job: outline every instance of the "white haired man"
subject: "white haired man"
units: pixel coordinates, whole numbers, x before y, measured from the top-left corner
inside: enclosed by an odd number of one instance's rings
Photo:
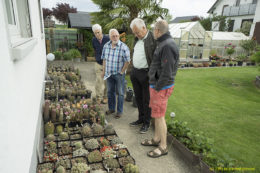
[[[139,18],[136,18],[131,22],[130,27],[134,35],[136,36],[133,57],[133,68],[130,75],[131,83],[132,81],[135,96],[138,109],[138,120],[130,123],[131,126],[136,126],[143,125],[140,129],[140,133],[146,133],[150,126],[151,114],[151,110],[149,107],[149,102],[150,98],[149,93],[149,80],[148,73],[150,65],[152,61],[154,51],[156,47],[156,42],[151,31],[148,31],[145,24],[143,20]]]
[[[98,24],[96,24],[92,26],[92,30],[95,36],[92,40],[92,45],[94,49],[95,53],[96,62],[98,62],[95,65],[96,78],[96,82],[95,89],[97,102],[100,103],[106,104],[107,102],[107,86],[105,81],[103,80],[102,75],[102,69],[103,71],[102,64],[103,66],[103,61],[101,58],[102,51],[105,44],[110,40],[108,36],[104,35],[103,35],[101,26]]]
[[[173,39],[170,34],[167,21],[163,20],[160,20],[155,23],[154,32],[153,30],[154,37],[157,41],[158,45],[154,53],[154,57],[151,65],[149,71],[150,97],[150,106],[152,110],[151,116],[155,119],[155,130],[154,137],[150,140],[146,139],[140,144],[147,146],[157,146],[159,147],[147,153],[148,156],[154,158],[162,156],[168,154],[167,145],[167,127],[165,119],[165,114],[167,107],[168,99],[173,92],[174,84],[174,80],[177,72],[179,61],[179,51]]]
[[[117,113],[115,117],[115,118],[119,118],[122,116],[123,112],[124,95],[123,91],[124,91],[125,72],[127,68],[130,63],[130,53],[129,49],[126,44],[125,44],[119,40],[119,34],[117,30],[115,29],[110,29],[109,33],[110,41],[108,42],[104,45],[102,53],[101,58],[103,61],[103,71],[102,76],[107,80],[108,96],[108,106],[109,110],[105,112],[108,115],[114,113],[116,105],[117,105]],[[117,104],[116,101],[116,93],[118,93]]]

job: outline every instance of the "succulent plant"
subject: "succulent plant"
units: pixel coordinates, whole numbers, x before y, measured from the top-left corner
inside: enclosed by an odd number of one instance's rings
[[[56,162],[57,158],[58,160],[58,155],[55,153],[50,153],[44,156],[44,161],[49,161]]]
[[[117,153],[118,158],[119,157],[123,157],[128,155],[128,153],[126,149],[120,149]]]
[[[48,136],[50,134],[54,134],[54,124],[52,122],[48,122],[45,124],[44,133],[45,131],[45,136]]]
[[[130,164],[134,164],[135,163],[134,159],[130,156],[126,156],[128,157],[123,157],[119,158],[119,161],[120,165],[124,167],[125,166],[130,163]]]
[[[59,135],[59,139],[62,140],[68,140],[69,138],[68,132],[61,132]]]
[[[70,139],[75,140],[76,139],[80,139],[82,137],[81,134],[74,134],[70,136]]]
[[[44,116],[43,120],[44,118],[44,122],[48,122],[49,120],[49,116],[50,112],[49,108],[50,104],[50,100],[45,100],[44,110],[43,114]]]
[[[46,142],[45,145],[48,153],[57,153],[57,144],[55,142],[51,141],[52,142]]]
[[[135,165],[128,163],[130,164],[128,164],[124,167],[125,173],[139,173],[139,169],[137,165]]]
[[[100,113],[100,123],[104,128],[105,124],[105,114],[104,113]]]
[[[50,134],[44,139],[48,142],[57,140],[56,139],[56,138],[53,134]]]
[[[81,149],[79,148],[83,148],[82,142],[80,141],[78,141],[74,143],[75,149],[76,150]]]
[[[107,124],[104,130],[106,136],[107,135],[115,134],[115,131],[112,124]]]
[[[82,148],[80,148],[76,150],[73,152],[73,157],[77,157],[82,156],[86,157],[87,156],[89,152],[86,150]]]
[[[71,173],[85,173],[90,170],[90,168],[87,164],[83,163],[77,163],[74,165],[73,166],[71,170]]]
[[[102,147],[111,145],[110,144],[110,143],[106,138],[102,137],[98,140],[100,141],[100,146]]]
[[[77,157],[72,159],[71,158],[71,162],[72,166],[78,163],[87,163],[86,157]]]
[[[103,161],[104,166],[108,169],[120,168],[120,166],[117,160],[115,159],[107,159]]]
[[[97,149],[99,147],[99,143],[98,143],[97,139],[93,139],[95,138],[91,139],[90,139],[86,142],[85,147],[88,149]]]
[[[67,169],[71,168],[71,164],[69,159],[65,159],[59,158],[55,164],[56,169],[57,168],[61,166],[62,167],[66,169]]]
[[[63,109],[61,107],[58,119],[59,122],[62,123],[64,118]]]
[[[64,154],[62,155],[70,154],[72,150],[72,148],[70,146],[69,142],[62,142],[61,144],[60,155],[61,155]]]
[[[97,169],[99,170],[91,170],[90,173],[106,173],[108,172],[101,169]]]
[[[102,135],[103,133],[103,127],[100,125],[96,123],[95,122],[92,126],[94,136],[95,135]]]
[[[92,131],[91,127],[87,124],[85,124],[82,128],[81,132],[83,137],[90,137],[92,135]]]
[[[111,142],[111,145],[120,144],[122,144],[123,143],[119,137],[115,137]]]
[[[114,168],[112,171],[112,173],[123,173],[123,170],[120,168]]]
[[[59,133],[63,132],[63,126],[62,125],[58,125],[57,127],[56,125],[56,133],[61,134]]]
[[[100,150],[103,158],[106,159],[112,159],[116,157],[116,153],[110,146],[106,146],[104,147]]]
[[[54,124],[56,121],[56,110],[57,109],[53,108],[51,110],[51,120]]]
[[[47,168],[45,168],[43,169],[38,171],[38,173],[53,173],[53,171]]]
[[[44,164],[39,164],[37,167],[37,171],[38,173],[43,170],[45,169],[49,170],[53,170],[54,168],[54,164],[52,163],[42,163]]]
[[[66,169],[62,166],[59,166],[56,171],[58,173],[66,173]]]
[[[102,157],[101,153],[97,150],[95,150],[91,152],[88,154],[88,159],[89,163],[99,162],[102,161]]]

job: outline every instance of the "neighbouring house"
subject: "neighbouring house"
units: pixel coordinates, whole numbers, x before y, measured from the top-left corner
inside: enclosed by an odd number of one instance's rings
[[[259,0],[216,0],[216,1],[213,5],[209,10],[208,12],[211,16],[214,14],[218,15],[227,16],[227,18],[231,20],[231,23],[229,28],[227,29],[230,31],[235,31],[242,28],[246,21],[247,22],[251,23],[250,35],[248,36],[253,37],[253,36],[257,37],[258,42],[260,42],[260,4]]]
[[[0,173],[35,173],[38,162],[42,157],[42,140],[43,138],[42,105],[44,97],[44,83],[46,68],[46,64],[45,43],[41,2],[40,0],[5,0],[0,2],[0,50],[1,54],[0,63],[0,74],[1,78],[0,87],[0,115],[1,119],[0,124],[0,133],[2,139],[0,143]]]
[[[192,20],[200,17],[196,16],[180,16],[182,17],[177,17],[171,21],[169,22],[172,23],[176,23],[189,22],[194,21]]]

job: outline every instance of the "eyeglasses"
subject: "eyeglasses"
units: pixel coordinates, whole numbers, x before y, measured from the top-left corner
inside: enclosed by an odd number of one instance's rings
[[[113,35],[110,37],[115,38],[119,37],[119,35]]]

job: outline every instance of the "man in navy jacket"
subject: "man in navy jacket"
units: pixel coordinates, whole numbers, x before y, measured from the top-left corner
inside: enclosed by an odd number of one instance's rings
[[[95,64],[96,78],[96,87],[95,85],[96,96],[97,102],[100,103],[106,104],[107,102],[107,89],[106,82],[103,80],[102,75],[102,70],[103,61],[101,58],[103,48],[106,43],[110,40],[108,36],[102,34],[102,29],[100,25],[98,24],[96,24],[92,26],[92,30],[95,36],[92,40],[92,45],[94,49],[95,53],[96,62],[98,62]]]

